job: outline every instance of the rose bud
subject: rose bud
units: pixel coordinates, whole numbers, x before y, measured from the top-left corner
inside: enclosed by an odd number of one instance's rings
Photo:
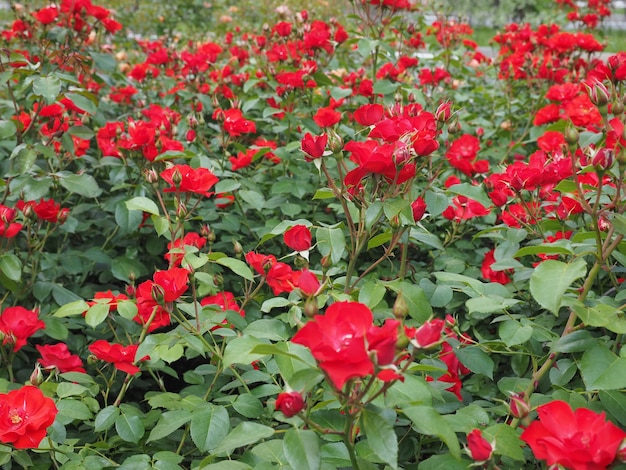
[[[478,429],[473,429],[467,436],[467,441],[470,455],[473,460],[477,462],[484,462],[490,459],[493,453],[494,449],[493,445],[482,436],[482,432]]]
[[[527,417],[530,412],[530,406],[528,402],[524,398],[524,394],[522,393],[520,394],[511,392],[511,400],[509,405],[512,416],[518,419],[522,419]]]
[[[427,206],[423,198],[419,196],[411,205],[413,217],[415,222],[419,222],[424,216]]]
[[[445,102],[440,104],[435,112],[435,116],[437,120],[438,121],[442,123],[446,122],[450,119],[451,115],[451,103],[449,102]]]
[[[603,172],[611,168],[614,162],[613,150],[605,148],[600,148],[594,156],[592,160],[592,164],[597,172]]]
[[[294,391],[290,392],[283,392],[279,394],[276,400],[275,405],[275,409],[282,412],[287,418],[293,417],[301,411],[304,407],[304,401],[302,395],[297,392]]]

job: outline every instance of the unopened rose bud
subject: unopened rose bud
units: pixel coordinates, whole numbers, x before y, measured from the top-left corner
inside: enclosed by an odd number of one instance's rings
[[[444,123],[448,121],[450,119],[451,115],[451,103],[449,102],[445,102],[440,104],[435,112],[435,116],[438,122]]]
[[[186,141],[189,143],[194,142],[196,138],[196,131],[193,129],[189,129],[186,134]]]
[[[573,146],[577,144],[579,140],[579,134],[578,130],[573,127],[570,126],[565,129],[564,135],[566,142],[571,146]]]
[[[458,133],[461,129],[461,127],[458,121],[459,120],[455,120],[449,124],[448,127],[448,133],[450,134],[454,134]]]
[[[182,175],[178,169],[176,169],[172,174],[171,180],[175,188],[178,188],[180,185],[182,181]]]
[[[322,257],[320,262],[323,269],[325,269],[325,270],[331,267],[332,265],[332,261],[330,257],[329,256],[325,256],[323,257]]]
[[[92,365],[98,364],[99,360],[95,355],[91,354],[87,356],[87,364]]]
[[[337,156],[342,156],[341,152],[343,148],[344,144],[342,137],[333,129],[329,129],[328,134],[328,146],[331,151]]]
[[[239,241],[233,241],[233,249],[235,254],[237,255],[241,255],[243,252],[243,248]]]
[[[209,225],[203,225],[200,232],[202,237],[206,238],[209,243],[213,243],[216,239],[216,237],[215,232],[211,229]]]
[[[392,309],[394,316],[398,319],[404,319],[408,315],[409,311],[408,303],[406,301],[401,291],[399,291],[397,296]]]
[[[611,113],[615,116],[617,116],[621,115],[624,111],[625,107],[622,101],[620,100],[615,100],[611,105],[611,110],[610,108]]]
[[[151,184],[158,182],[159,178],[158,174],[157,173],[154,169],[144,169],[143,174],[145,181]]]
[[[482,432],[478,429],[475,429],[467,435],[468,452],[472,459],[477,462],[483,462],[488,461],[492,457],[494,450],[494,446],[482,436]]]
[[[294,391],[290,392],[283,392],[279,394],[276,400],[275,407],[276,410],[281,412],[288,418],[292,417],[299,413],[304,407],[304,400],[301,394],[297,392]]]
[[[523,392],[519,394],[511,392],[511,399],[509,405],[512,416],[518,419],[524,419],[529,415],[530,411],[530,407],[529,403],[525,400]]]
[[[165,292],[164,288],[160,285],[155,283],[153,283],[151,287],[151,295],[154,301],[158,303],[158,304],[162,304],[164,302],[165,296]]]
[[[611,94],[605,85],[601,82],[595,79],[592,84],[588,84],[584,82],[582,82],[589,97],[592,103],[600,107],[607,105],[610,99]]]
[[[614,158],[613,151],[607,148],[600,148],[594,156],[592,160],[592,164],[597,173],[603,173],[607,170],[611,168],[614,162]]]
[[[188,213],[188,210],[186,206],[183,202],[180,202],[177,207],[176,213],[178,218],[181,219],[185,219]]]
[[[32,385],[36,387],[40,386],[44,381],[44,377],[39,363],[37,363],[34,370],[33,371],[30,376],[29,380],[31,384]]]
[[[318,304],[316,297],[310,297],[306,299],[304,307],[304,313],[307,318],[312,318],[319,313],[319,309]]]

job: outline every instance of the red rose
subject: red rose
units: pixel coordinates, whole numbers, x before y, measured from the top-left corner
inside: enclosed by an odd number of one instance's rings
[[[98,340],[88,347],[90,352],[91,352],[100,360],[111,363],[118,369],[129,374],[135,374],[141,370],[134,364],[136,361],[135,357],[139,345],[130,345],[125,347],[119,344],[113,343],[109,343],[104,340]],[[140,359],[142,360],[147,359],[147,357]]]
[[[11,391],[5,394],[0,394],[0,442],[10,444],[19,449],[37,448],[46,435],[46,430],[54,421],[58,411],[53,400],[44,396],[39,388],[32,386],[25,386],[19,389]]]
[[[328,137],[325,133],[320,136],[314,136],[310,133],[307,132],[302,139],[301,144],[301,149],[305,154],[305,160],[308,161],[322,157],[326,147],[328,141]]]
[[[284,241],[287,246],[292,249],[298,251],[304,251],[308,250],[311,246],[311,242],[312,238],[310,230],[306,226],[302,225],[296,225],[289,228],[284,234]]]
[[[419,222],[423,218],[427,208],[427,205],[422,197],[418,197],[411,205],[413,217],[415,222]]]
[[[494,449],[491,443],[482,436],[482,432],[478,429],[473,429],[467,436],[467,441],[471,458],[478,462],[483,462],[489,460],[493,453]]]
[[[160,176],[172,186],[164,190],[164,192],[188,192],[202,195],[208,197],[214,193],[208,191],[218,182],[218,179],[209,169],[200,167],[195,169],[187,165],[175,165],[161,172]]]
[[[29,310],[20,306],[16,306],[5,309],[0,315],[0,330],[4,335],[3,344],[14,344],[14,351],[18,351],[26,344],[26,340],[38,330],[45,328],[45,323],[38,318],[38,310]]]
[[[346,382],[352,378],[363,377],[373,373],[374,369],[366,344],[365,337],[373,322],[373,314],[366,305],[356,302],[336,302],[327,309],[325,315],[317,315],[293,336],[292,342],[303,345],[309,348],[322,369],[336,388],[341,390]]]
[[[600,469],[608,467],[615,459],[618,449],[626,437],[626,433],[611,422],[607,421],[604,413],[599,414],[585,408],[580,408],[574,411],[570,407],[566,402],[555,400],[537,408],[539,420],[533,422],[524,430],[521,437],[531,448],[536,458],[547,461],[548,466],[560,465],[571,470],[584,470],[594,468]]]
[[[39,202],[31,201],[26,202],[21,200],[16,203],[16,207],[22,211],[27,217],[30,213],[34,213],[41,220],[53,223],[64,222],[69,212],[69,209],[61,209],[61,206],[52,199],[47,200],[41,199]]]
[[[303,270],[295,273],[292,277],[298,287],[304,296],[310,297],[315,295],[318,291],[320,287],[320,283],[316,275],[307,269],[303,269]]]
[[[52,23],[57,19],[59,14],[58,9],[54,4],[53,6],[41,8],[41,9],[31,13],[36,20],[43,25],[46,25]]]
[[[497,271],[492,270],[491,267],[495,262],[495,250],[493,249],[486,253],[481,267],[481,271],[483,278],[491,282],[499,283],[503,285],[510,283],[511,281],[509,277],[506,272],[501,270]]]
[[[132,319],[141,325],[145,325],[150,321],[147,331],[151,332],[161,327],[170,325],[171,321],[169,312],[162,307],[154,297],[161,297],[162,302],[164,299],[164,289],[160,286],[152,281],[146,281],[137,286],[136,292],[136,303],[138,310],[137,315]]]
[[[38,350],[42,357],[38,362],[46,369],[57,369],[60,373],[71,372],[80,372],[85,373],[82,362],[79,356],[71,354],[66,344],[64,343],[58,343],[54,345],[36,345],[36,349]]]
[[[439,319],[434,319],[424,323],[418,328],[405,328],[406,334],[409,339],[417,348],[424,349],[430,349],[440,343],[441,339],[441,334],[446,321]]]
[[[330,127],[338,123],[341,119],[341,113],[336,111],[329,107],[324,107],[319,109],[313,117],[313,119],[318,126],[323,128],[326,127]]]
[[[180,297],[188,288],[188,280],[189,272],[183,268],[174,267],[167,270],[156,271],[153,276],[154,282],[163,288],[164,294],[164,302],[172,302]]]
[[[376,352],[376,359],[379,366],[391,364],[395,358],[398,333],[398,327],[400,324],[399,320],[387,319],[382,327],[372,326],[368,330],[366,336],[368,346],[368,350]]]
[[[13,222],[15,218],[16,214],[16,210],[0,204],[0,237],[5,238],[12,238],[16,236],[22,228],[24,226],[20,223]]]
[[[280,411],[288,418],[292,417],[300,412],[304,407],[304,401],[302,395],[299,393],[294,391],[292,392],[283,392],[279,394],[276,400],[275,407],[276,410]]]
[[[366,104],[356,109],[353,115],[354,119],[360,124],[364,126],[370,126],[377,123],[383,119],[384,113],[384,109],[382,105],[378,104]]]

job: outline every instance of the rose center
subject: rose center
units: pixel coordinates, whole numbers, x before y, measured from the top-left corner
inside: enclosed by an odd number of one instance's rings
[[[22,422],[23,420],[19,413],[17,409],[13,409],[9,411],[9,418],[12,424],[18,424]]]

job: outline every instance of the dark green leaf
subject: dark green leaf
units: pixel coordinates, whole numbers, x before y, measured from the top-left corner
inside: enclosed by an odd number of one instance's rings
[[[396,418],[396,414],[393,410],[369,406],[361,413],[361,423],[368,443],[373,452],[382,460],[394,469],[398,469],[398,441],[394,426]]]
[[[230,429],[230,422],[227,410],[222,406],[205,405],[205,407],[193,413],[190,430],[191,437],[194,443],[201,452],[207,452],[216,447],[218,443],[226,437]]]
[[[530,292],[534,299],[543,307],[556,315],[560,309],[564,295],[574,281],[585,276],[587,269],[586,263],[584,259],[580,258],[570,264],[555,260],[548,260],[544,261],[536,267],[530,278]]]

